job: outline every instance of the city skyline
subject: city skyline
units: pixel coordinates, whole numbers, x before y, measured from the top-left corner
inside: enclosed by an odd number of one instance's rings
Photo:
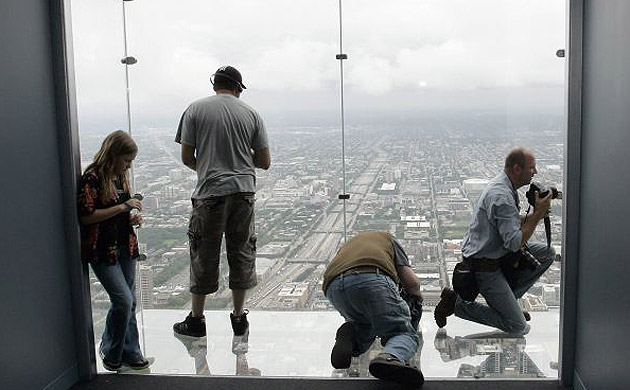
[[[535,148],[539,172],[535,179],[562,188],[562,132],[552,117],[532,122],[538,125],[528,129],[521,124],[492,137],[479,138],[474,131],[448,129],[437,131],[398,128],[379,133],[379,127],[356,129],[347,140],[348,208],[349,235],[366,230],[392,231],[408,253],[413,268],[421,280],[425,303],[421,326],[425,344],[413,360],[430,376],[523,378],[528,377],[555,377],[557,370],[557,332],[560,297],[560,263],[555,263],[521,301],[522,307],[532,313],[534,332],[525,339],[495,339],[491,336],[463,343],[461,336],[485,331],[483,326],[454,318],[447,329],[454,339],[437,332],[431,311],[458,258],[459,243],[467,225],[475,196],[483,187],[483,182],[500,171],[504,154],[515,143]],[[342,321],[321,292],[321,277],[325,266],[342,241],[342,204],[336,197],[339,192],[340,162],[338,129],[291,127],[273,129],[272,147],[275,152],[271,171],[259,172],[257,199],[258,265],[259,285],[250,291],[247,303],[255,330],[250,340],[249,367],[256,367],[263,375],[348,376],[367,376],[366,365],[370,355],[353,360],[350,370],[331,371],[326,354],[338,321]],[[139,231],[141,246],[149,258],[140,265],[138,277],[139,322],[146,331],[147,352],[157,360],[151,372],[193,373],[199,359],[211,369],[205,374],[249,375],[240,370],[224,362],[231,352],[222,345],[229,342],[228,319],[231,299],[223,278],[220,291],[208,298],[206,315],[211,321],[208,350],[185,350],[171,334],[169,326],[189,308],[188,275],[187,220],[196,173],[180,164],[177,145],[173,140],[174,129],[143,129],[135,133],[140,152],[135,163],[137,187],[145,196],[145,224]],[[309,367],[298,371],[283,363],[265,363],[260,357],[288,347],[292,352],[285,359],[308,359]],[[98,336],[107,302],[95,282],[92,286],[95,332]],[[281,341],[275,340],[278,321],[299,322],[300,332]],[[556,202],[552,211],[553,245],[558,246],[562,236],[561,203]],[[479,128],[501,127],[488,118],[478,124]],[[317,351],[305,343],[304,334],[319,345]],[[99,136],[91,135],[92,148],[98,147]],[[537,231],[536,240],[543,241],[544,233]]]
[[[531,146],[537,156],[539,173],[534,179],[562,189],[562,134],[553,117],[538,118],[530,127],[546,123],[543,128],[524,128],[526,121],[493,137],[480,138],[472,131],[449,129],[435,131],[394,128],[382,132],[380,127],[357,129],[348,135],[346,157],[347,192],[352,197],[348,200],[346,217],[348,237],[360,231],[389,231],[402,243],[410,258],[414,270],[421,278],[429,307],[441,289],[448,285],[454,264],[459,260],[459,244],[468,226],[476,197],[483,188],[484,182],[499,173],[506,152],[514,145]],[[258,273],[261,284],[252,291],[248,304],[252,309],[287,310],[330,310],[330,305],[320,292],[321,275],[325,266],[343,241],[343,208],[337,197],[341,192],[341,153],[336,128],[276,128],[270,140],[273,153],[273,170],[258,173],[257,191]],[[145,196],[144,226],[139,231],[140,242],[148,257],[142,275],[148,275],[152,283],[142,283],[154,299],[142,299],[149,307],[176,308],[185,307],[190,297],[187,292],[188,270],[187,228],[191,196],[197,176],[179,161],[179,146],[173,140],[174,129],[143,129],[135,135],[140,150],[134,168],[137,189]],[[537,289],[537,299],[523,300],[523,304],[533,307],[556,303],[559,289],[559,269],[549,272],[548,284],[556,286],[551,290]],[[561,202],[554,201],[552,220],[554,244],[558,247],[561,237]],[[211,307],[221,308],[229,306],[226,287],[222,286],[215,301],[210,300]],[[100,141],[97,135],[87,136],[84,149],[96,149]],[[477,125],[481,128],[492,128],[497,118],[487,117]],[[440,123],[452,123],[456,129],[459,118]],[[519,138],[513,139],[513,132],[520,132]],[[543,241],[540,231],[536,239]],[[521,196],[523,211],[525,198]]]

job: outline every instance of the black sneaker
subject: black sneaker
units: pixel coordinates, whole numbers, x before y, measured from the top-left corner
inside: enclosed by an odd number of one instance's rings
[[[354,327],[352,322],[346,322],[338,328],[336,335],[336,341],[331,353],[331,364],[336,369],[346,369],[350,367],[351,363],[352,355],[354,344]]]
[[[371,375],[377,378],[394,382],[407,387],[417,388],[422,386],[424,382],[424,377],[421,371],[417,368],[404,363],[395,356],[388,353],[380,353],[369,363],[369,371]]]
[[[141,359],[135,362],[123,362],[122,365],[123,365],[130,368],[134,370],[142,370],[146,369],[150,366],[152,362],[151,361],[144,358],[141,358]]]
[[[122,367],[122,363],[121,362],[115,363],[103,358],[102,361],[103,365],[106,370],[115,372],[119,371]]]
[[[231,323],[234,335],[241,336],[248,332],[249,328],[249,323],[247,319],[247,315],[249,312],[246,308],[241,315],[237,316],[232,313],[230,315]]]
[[[441,293],[441,299],[434,311],[434,318],[439,328],[441,328],[445,326],[447,322],[446,318],[454,313],[455,303],[456,303],[457,295],[451,288],[445,287]]]
[[[523,313],[525,320],[529,322],[531,320],[531,316],[529,312],[527,311],[523,311]]]
[[[186,318],[183,322],[178,322],[173,325],[173,329],[175,333],[182,335],[194,337],[202,337],[206,336],[206,331],[205,316],[197,317],[193,317],[191,312]]]

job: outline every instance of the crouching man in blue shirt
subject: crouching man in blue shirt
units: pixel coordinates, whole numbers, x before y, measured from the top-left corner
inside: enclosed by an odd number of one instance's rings
[[[542,199],[537,192],[534,211],[527,215],[520,216],[519,198],[517,189],[530,183],[533,176],[537,173],[535,159],[531,151],[525,148],[513,148],[506,158],[504,171],[490,181],[478,200],[468,232],[462,244],[462,255],[464,265],[473,272],[479,292],[485,299],[488,305],[462,299],[457,293],[448,288],[442,290],[441,299],[434,312],[434,317],[439,328],[445,326],[447,317],[454,313],[458,317],[496,328],[511,334],[524,335],[528,333],[530,328],[526,322],[530,315],[520,309],[518,301],[549,267],[552,263],[555,256],[554,249],[544,244],[528,242],[538,224],[549,212],[552,196],[551,192]],[[527,262],[522,258],[521,249],[526,247],[537,262]]]

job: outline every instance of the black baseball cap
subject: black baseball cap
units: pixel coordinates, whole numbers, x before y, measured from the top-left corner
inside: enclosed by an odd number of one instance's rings
[[[231,66],[223,66],[218,68],[216,72],[211,76],[222,78],[231,81],[235,83],[243,89],[247,89],[246,88],[242,81],[242,77],[240,72],[235,68]]]

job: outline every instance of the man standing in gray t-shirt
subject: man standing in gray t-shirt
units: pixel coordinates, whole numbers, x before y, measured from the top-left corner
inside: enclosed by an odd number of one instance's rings
[[[266,131],[262,120],[257,112],[239,99],[240,95],[245,87],[240,72],[232,66],[223,66],[214,73],[213,89],[217,94],[193,102],[182,115],[175,141],[181,144],[181,153],[183,164],[197,172],[197,184],[192,196],[193,210],[191,214],[188,234],[189,238],[191,263],[190,272],[192,300],[192,310],[184,321],[176,323],[173,327],[176,334],[197,337],[206,336],[205,318],[203,314],[206,295],[218,291],[220,253],[222,239],[225,234],[229,274],[229,287],[232,291],[234,310],[230,315],[234,334],[238,336],[246,334],[248,330],[247,311],[244,307],[246,291],[256,285],[255,258],[256,251],[254,221],[255,168],[268,169],[271,161]]]

